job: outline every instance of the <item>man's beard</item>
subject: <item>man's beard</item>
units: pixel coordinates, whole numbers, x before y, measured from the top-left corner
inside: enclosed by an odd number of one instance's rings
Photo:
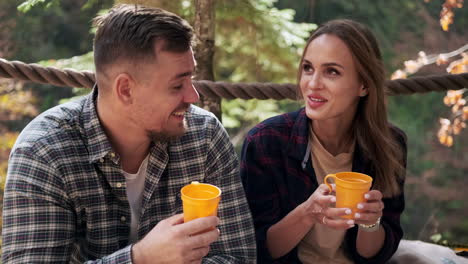
[[[187,130],[187,123],[185,117],[182,124],[182,128],[179,131],[175,132],[163,131],[159,132],[155,131],[147,131],[147,134],[149,138],[152,142],[169,142],[177,139],[183,136]]]

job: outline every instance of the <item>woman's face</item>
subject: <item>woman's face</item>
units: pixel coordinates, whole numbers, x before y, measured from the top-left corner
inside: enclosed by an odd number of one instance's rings
[[[360,80],[355,63],[350,50],[342,40],[334,35],[324,34],[310,42],[307,49],[302,62],[301,69],[300,87],[305,104],[306,114],[310,119],[319,121],[328,120],[349,123],[354,117],[360,97],[365,95],[366,91]]]

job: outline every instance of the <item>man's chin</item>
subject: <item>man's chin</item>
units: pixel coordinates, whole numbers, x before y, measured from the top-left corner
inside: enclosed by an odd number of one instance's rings
[[[159,131],[148,131],[148,136],[152,142],[167,142],[175,140],[181,137],[186,133],[187,129],[187,125],[185,121],[185,119],[183,123],[175,129],[171,130]]]

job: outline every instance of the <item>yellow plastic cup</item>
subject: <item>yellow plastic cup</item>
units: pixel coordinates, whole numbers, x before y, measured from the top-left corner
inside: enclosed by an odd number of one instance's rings
[[[198,218],[209,216],[217,216],[217,210],[218,206],[221,196],[221,190],[217,187],[213,185],[209,184],[201,183],[195,181],[190,184],[185,186],[181,190],[181,197],[183,204],[184,223]]]
[[[357,208],[357,204],[365,201],[364,195],[369,191],[372,184],[372,178],[365,174],[353,172],[342,172],[334,174],[329,174],[324,178],[324,182],[329,188],[331,192],[332,186],[328,180],[333,178],[336,186],[336,208],[349,208],[353,211],[350,215],[346,215],[342,216],[344,218],[353,219],[356,212],[361,212],[361,210]]]

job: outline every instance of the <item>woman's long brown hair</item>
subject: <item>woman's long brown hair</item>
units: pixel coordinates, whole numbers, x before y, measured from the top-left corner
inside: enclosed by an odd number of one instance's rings
[[[320,26],[311,36],[308,41],[300,62],[298,77],[298,85],[302,74],[301,66],[304,56],[311,41],[321,35],[328,34],[336,36],[342,40],[350,50],[358,71],[359,77],[363,84],[368,89],[368,95],[361,98],[358,107],[352,129],[357,143],[371,163],[376,174],[374,178],[374,189],[381,191],[385,197],[395,196],[401,192],[399,181],[403,180],[405,170],[403,166],[404,161],[402,150],[399,145],[396,136],[391,130],[391,126],[388,121],[387,115],[386,96],[384,88],[385,73],[381,55],[377,41],[370,30],[362,24],[351,20],[343,19],[330,21]]]

